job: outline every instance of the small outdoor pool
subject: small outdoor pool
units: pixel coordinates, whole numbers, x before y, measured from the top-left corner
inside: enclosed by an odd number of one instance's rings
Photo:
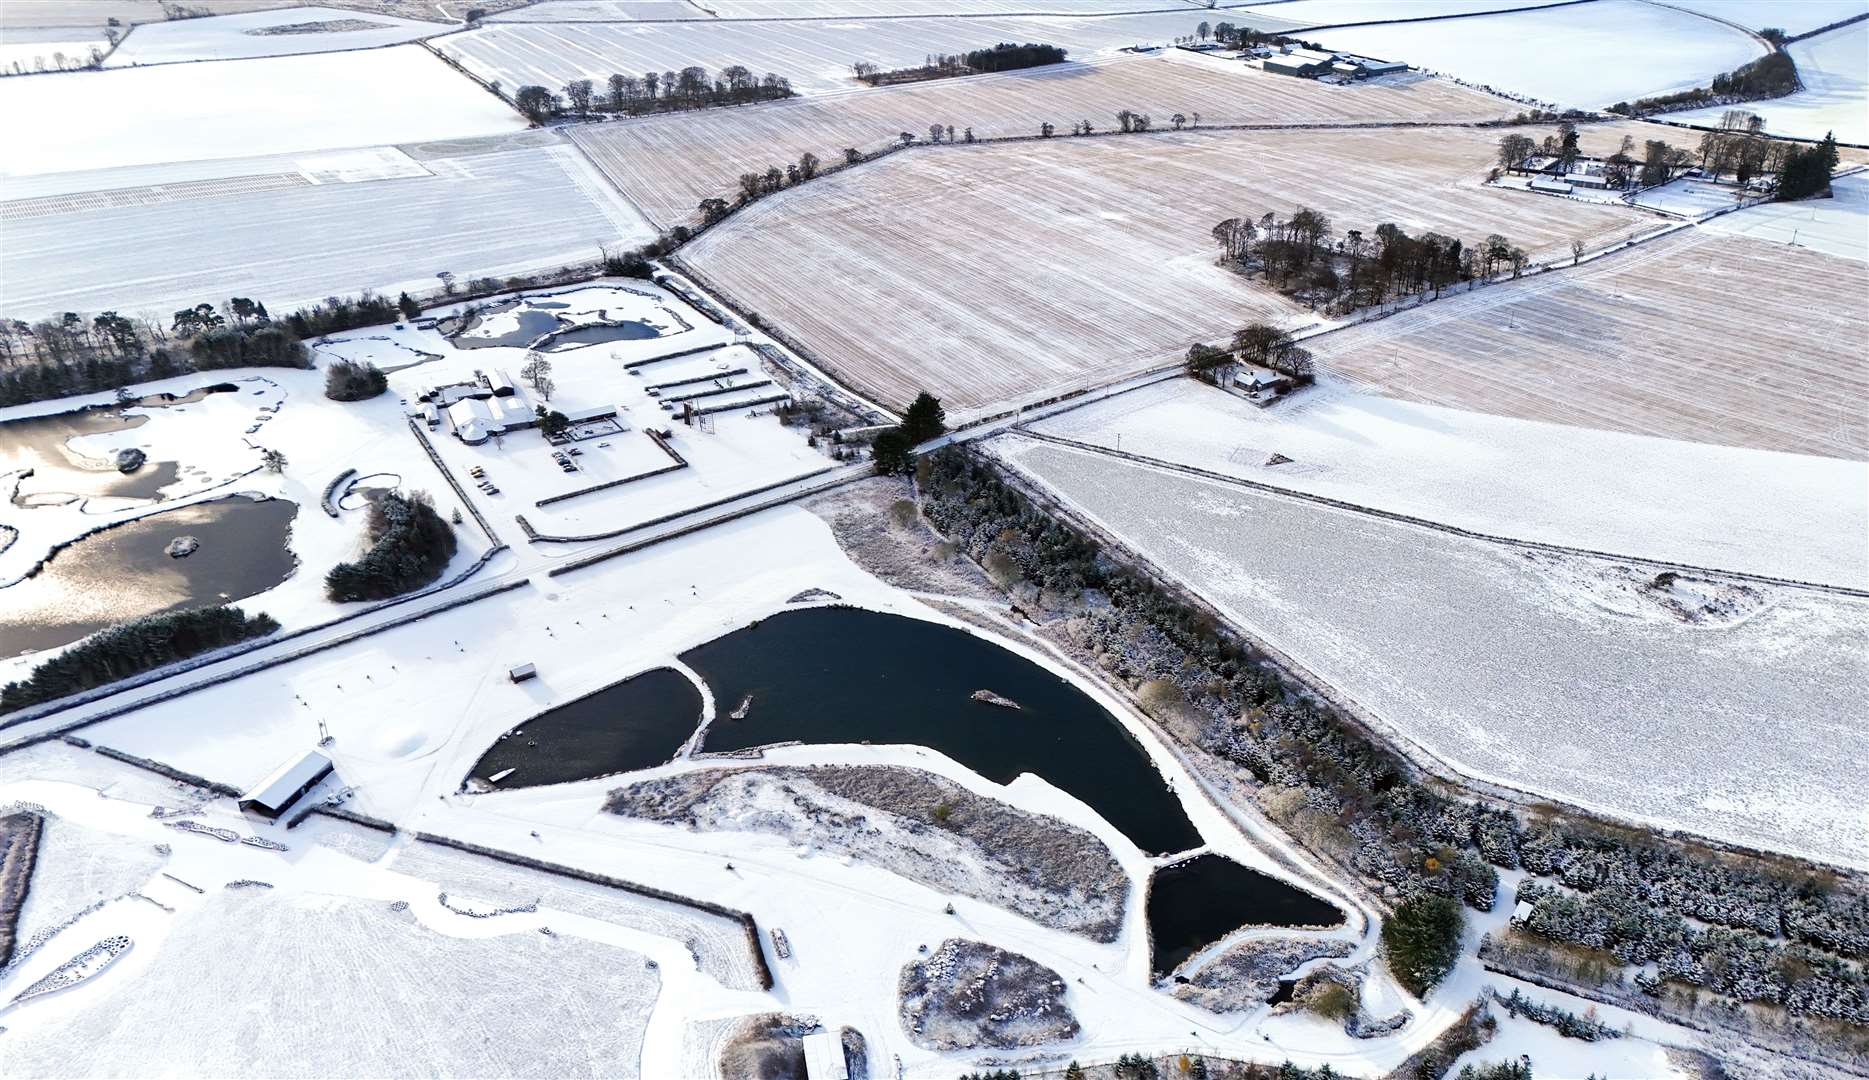
[[[782,613],[698,647],[682,657],[712,689],[718,714],[705,735],[704,751],[731,751],[778,742],[904,744],[930,747],[999,784],[1031,772],[1084,802],[1148,853],[1171,853],[1195,847],[1202,841],[1155,765],[1114,716],[1062,677],[974,634],[921,620],[851,608],[813,608]],[[1016,710],[972,699],[981,689],[1018,703]],[[743,718],[731,716],[744,705]]]
[[[58,550],[31,576],[0,590],[0,656],[34,652],[67,644],[105,627],[140,616],[173,609],[235,602],[275,587],[291,575],[297,563],[287,544],[298,504],[284,500],[231,497],[156,513],[86,536]],[[172,540],[190,535],[200,543],[195,553],[174,559],[165,550]]]
[[[1156,977],[1165,976],[1196,953],[1243,926],[1320,927],[1341,925],[1344,916],[1335,906],[1292,885],[1219,855],[1206,854],[1157,870],[1151,880],[1146,913],[1153,941],[1152,966]]]
[[[653,767],[671,760],[700,723],[703,704],[699,692],[687,678],[673,669],[660,667],[533,717],[502,737],[471,769],[470,776],[504,789],[561,783]],[[490,778],[509,769],[514,770],[495,783]]]

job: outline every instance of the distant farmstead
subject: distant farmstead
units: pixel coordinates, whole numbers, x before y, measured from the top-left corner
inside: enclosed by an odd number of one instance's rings
[[[267,818],[276,818],[319,782],[332,772],[333,764],[329,758],[317,750],[309,750],[296,757],[288,760],[240,797],[237,804],[242,811],[256,812]]]
[[[1331,75],[1341,79],[1360,79],[1403,72],[1408,68],[1407,63],[1375,59],[1352,54],[1288,47],[1277,53],[1266,55],[1262,62],[1263,69],[1271,73],[1308,78]]]

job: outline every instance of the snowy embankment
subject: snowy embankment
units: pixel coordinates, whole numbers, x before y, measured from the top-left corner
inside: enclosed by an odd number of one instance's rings
[[[1869,532],[1869,463],[1686,442],[1501,417],[1379,397],[1325,381],[1267,409],[1188,378],[1153,386],[1034,423],[1032,431],[1507,538],[1819,583],[1869,589],[1861,538]],[[1268,465],[1274,453],[1290,460]]]
[[[1805,88],[1786,97],[1745,103],[1737,107],[1764,117],[1767,132],[1806,139],[1820,139],[1832,132],[1840,142],[1869,145],[1869,21],[1860,21],[1787,46]],[[1724,111],[1735,106],[1719,106],[1667,114],[1665,119],[1717,128]]]
[[[403,45],[386,49],[70,73],[51,76],[0,79],[0,137],[8,146],[33,148],[30,153],[10,152],[0,165],[0,178],[192,159],[227,158],[460,137],[520,130],[527,125],[519,115],[418,45]],[[236,101],[249,122],[227,123],[226,108]]]
[[[1121,930],[1130,884],[1106,848],[1093,836],[1060,820],[1023,812],[926,773],[894,768],[833,767],[703,770],[626,784],[612,793],[605,810],[625,816],[682,825],[698,832],[733,831],[762,832],[883,866],[911,880],[1018,912],[1044,925],[1074,931],[1100,941],[1114,941]]]
[[[139,23],[112,53],[104,66],[112,68],[192,61],[238,59],[371,48],[402,43],[458,29],[458,24],[420,21],[350,9],[305,6],[160,22]]]
[[[1453,771],[1620,818],[1850,866],[1869,866],[1869,831],[1852,799],[1856,718],[1869,708],[1869,601],[1790,588],[1729,589],[1716,579],[1654,583],[1643,570],[1596,559],[1540,556],[1029,439],[1001,437],[990,448],[1366,711],[1398,736]]]
[[[1323,47],[1402,61],[1467,82],[1566,106],[1594,108],[1708,84],[1714,75],[1732,70],[1764,54],[1765,45],[1742,30],[1694,14],[1636,0],[1600,0],[1594,3],[1438,21],[1318,31],[1315,36]]]

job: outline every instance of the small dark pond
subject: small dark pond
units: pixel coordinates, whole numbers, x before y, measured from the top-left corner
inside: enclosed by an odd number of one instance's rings
[[[839,607],[788,611],[699,647],[682,656],[711,686],[719,714],[705,737],[704,750],[729,751],[778,742],[907,744],[930,747],[1000,784],[1030,772],[1083,801],[1148,853],[1185,851],[1202,841],[1151,760],[1115,718],[1075,686],[1020,656],[965,631],[905,617]],[[1020,704],[1016,710],[970,699],[983,688]],[[750,694],[751,706],[743,720],[729,716]]]
[[[515,770],[494,786],[503,789],[560,783],[648,768],[667,762],[696,729],[702,715],[702,696],[688,679],[673,669],[661,667],[537,715],[501,738],[471,769],[471,777],[486,780],[508,768]]]
[[[1333,905],[1287,883],[1219,855],[1205,854],[1156,871],[1151,881],[1146,912],[1153,939],[1152,965],[1157,977],[1168,974],[1194,954],[1243,926],[1313,927],[1339,925],[1343,914]]]
[[[13,655],[61,646],[117,622],[162,611],[237,601],[275,587],[291,575],[297,563],[287,544],[297,505],[287,500],[236,497],[199,503],[151,515],[89,535],[57,551],[32,576],[0,590],[0,655]],[[201,547],[187,558],[171,558],[164,550],[171,541],[183,535],[196,537]]]

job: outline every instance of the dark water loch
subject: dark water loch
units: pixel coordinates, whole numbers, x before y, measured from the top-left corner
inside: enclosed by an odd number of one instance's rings
[[[1030,772],[1083,801],[1148,853],[1177,852],[1199,845],[1200,838],[1152,762],[1114,717],[1079,689],[1034,663],[968,632],[906,617],[845,608],[818,608],[785,612],[701,646],[682,656],[710,684],[718,713],[705,738],[705,751],[728,751],[777,742],[910,744],[931,747],[999,784]],[[970,699],[983,688],[1020,704],[1016,710]],[[743,720],[729,716],[750,694],[752,704]]]
[[[515,770],[494,785],[501,789],[560,783],[652,767],[669,761],[700,723],[703,704],[699,692],[687,678],[672,669],[660,667],[533,717],[501,738],[472,768],[470,777],[486,780],[509,768]]]
[[[231,497],[160,512],[86,536],[54,553],[34,575],[0,590],[0,655],[13,655],[64,645],[117,622],[171,609],[234,602],[273,588],[290,576],[296,565],[287,543],[298,505],[287,500]],[[171,540],[184,535],[196,537],[201,547],[187,558],[171,558],[164,550]]]
[[[1151,882],[1146,912],[1153,939],[1152,967],[1158,977],[1169,973],[1201,949],[1246,925],[1289,927],[1336,926],[1344,920],[1341,912],[1333,905],[1291,885],[1218,855],[1206,854],[1156,871]]]

